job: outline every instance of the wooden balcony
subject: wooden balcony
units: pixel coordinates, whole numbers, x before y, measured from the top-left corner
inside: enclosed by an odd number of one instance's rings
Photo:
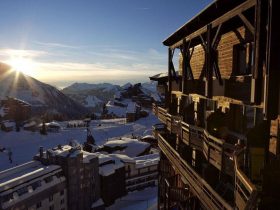
[[[207,209],[233,209],[228,203],[211,188],[203,178],[198,175],[190,165],[182,159],[175,149],[171,147],[167,141],[161,136],[163,135],[159,135],[159,146],[161,150],[171,162],[174,166],[179,172],[183,178],[187,182],[191,189],[191,190],[199,199]]]
[[[257,199],[257,190],[256,188],[242,171],[239,166],[242,166],[244,158],[244,149],[240,149],[242,150],[237,151],[234,156],[235,174],[235,203],[237,208],[240,209],[254,209]]]
[[[158,107],[157,111],[157,115],[156,115],[162,123],[167,124],[167,110],[161,107]]]
[[[153,126],[152,127],[153,130],[152,133],[155,138],[158,139],[158,135],[164,133],[165,131],[165,125],[161,123],[157,124],[156,124]]]
[[[175,125],[172,121],[173,116],[165,112],[164,118],[169,129],[169,131],[177,132],[177,133],[185,144],[203,152],[206,160],[218,169],[231,176],[235,173],[235,206],[241,209],[247,209],[252,207],[256,203],[257,191],[255,187],[241,170],[243,162],[241,153],[237,153],[236,148],[234,145],[227,143],[222,139],[217,138],[211,135],[205,130],[199,127],[190,125],[178,119],[177,126],[177,130],[173,128]],[[183,160],[175,149],[176,148],[173,144],[169,144],[167,140],[160,134],[158,136],[159,146],[161,150],[186,179],[200,200],[210,209],[233,209],[227,203],[223,203],[224,201],[219,195],[216,199],[216,193],[198,174]],[[162,110],[162,115],[164,114]]]
[[[224,140],[220,139],[217,138],[211,135],[206,131],[204,131],[204,134],[203,139],[204,137],[203,146],[203,153],[206,159],[213,165],[218,169],[221,170],[222,168],[222,160],[223,148]]]

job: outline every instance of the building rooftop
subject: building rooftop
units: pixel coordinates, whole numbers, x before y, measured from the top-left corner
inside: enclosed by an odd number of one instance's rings
[[[206,25],[232,9],[241,3],[247,1],[245,0],[215,0],[203,10],[194,17],[187,22],[162,42],[166,46],[170,46],[174,44],[183,38],[199,29],[200,28]]]
[[[60,169],[61,167],[57,165],[49,165],[47,166],[38,161],[31,161],[26,163],[4,171],[0,172],[0,192],[1,192],[15,186],[23,183],[24,182],[28,181],[53,171]]]

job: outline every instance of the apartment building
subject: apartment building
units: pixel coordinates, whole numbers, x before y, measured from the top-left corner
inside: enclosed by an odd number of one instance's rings
[[[143,188],[155,186],[157,185],[158,174],[159,154],[150,154],[148,155],[140,156],[133,158],[122,158],[122,162],[123,161],[125,165],[126,175],[126,184],[125,184],[127,192],[131,191],[145,189]]]
[[[165,127],[159,126],[154,126],[154,133],[157,137],[161,155],[159,167],[159,209],[275,209],[279,208],[280,187],[279,136],[279,86],[280,50],[279,33],[277,26],[279,3],[275,0],[217,0],[210,5],[168,37],[163,43],[168,49],[168,74],[164,76],[154,75],[151,79],[159,82],[160,87],[166,87],[165,105],[154,105],[153,110]],[[177,52],[179,56],[179,68],[175,70],[173,58]]]
[[[95,154],[86,152],[82,150],[80,146],[74,142],[70,142],[71,145],[59,145],[53,149],[49,149],[45,151],[41,147],[39,154],[34,157],[35,160],[38,160],[47,165],[55,164],[60,166],[66,179],[67,195],[68,199],[67,202],[68,210],[78,210],[76,209],[90,210],[93,203],[94,203],[100,199],[100,186],[98,162],[98,158]],[[96,206],[95,209],[103,209],[103,206]]]
[[[23,209],[32,210],[38,209],[39,210],[67,210],[67,188],[66,179],[64,175],[61,167],[57,165],[44,165],[38,161],[31,161],[22,165],[0,172],[0,209],[7,210]]]

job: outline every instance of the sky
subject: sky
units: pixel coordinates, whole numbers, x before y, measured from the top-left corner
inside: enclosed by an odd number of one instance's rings
[[[108,82],[116,84],[123,84],[127,82],[139,82],[148,81],[148,77],[158,73],[167,71],[167,48],[161,42],[209,4],[212,0],[0,0],[0,23],[1,27],[0,40],[0,61],[8,63],[17,69],[39,80],[61,88],[76,82],[97,83]]]

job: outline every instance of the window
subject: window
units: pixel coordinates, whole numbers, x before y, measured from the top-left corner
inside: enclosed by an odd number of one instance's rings
[[[233,46],[233,75],[237,76],[242,75],[247,75],[251,73],[251,68],[253,64],[253,52],[252,45],[251,43],[247,43],[245,44],[238,44]]]
[[[63,203],[65,202],[63,198],[60,203],[63,204],[65,204]]]
[[[37,203],[36,206],[37,209],[41,207],[42,207],[42,205],[41,201]]]
[[[64,195],[64,190],[62,190],[61,192],[60,190],[60,195]]]
[[[17,190],[18,195],[20,196],[28,192],[28,190],[26,186]]]
[[[51,205],[49,208],[49,210],[54,210],[54,205]]]
[[[46,183],[48,183],[52,181],[53,179],[53,177],[51,176],[49,177],[47,177],[44,179]]]
[[[49,201],[53,201],[53,196],[52,194],[49,198]]]

